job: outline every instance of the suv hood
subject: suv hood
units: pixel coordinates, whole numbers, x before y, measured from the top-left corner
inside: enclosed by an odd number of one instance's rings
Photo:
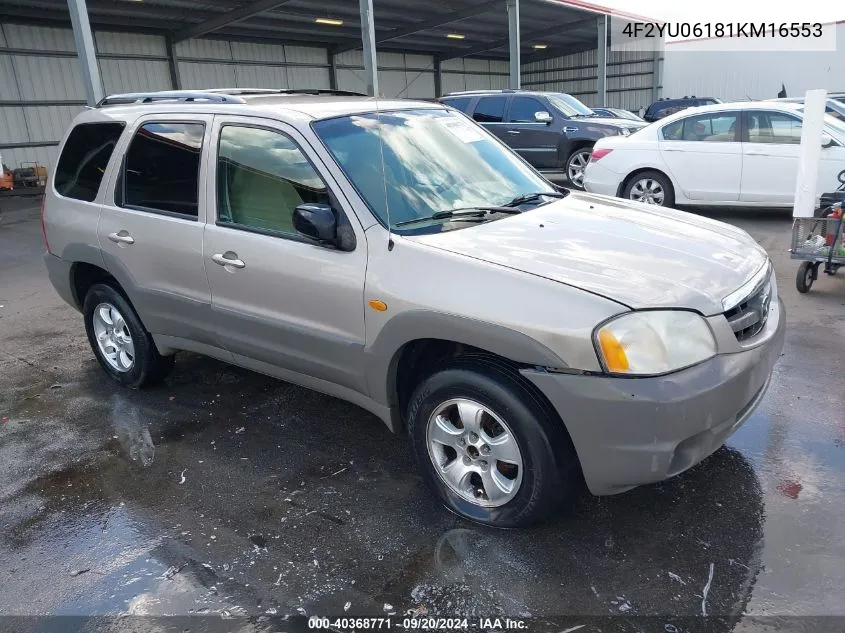
[[[575,119],[576,121],[580,121],[605,125],[618,128],[623,128],[638,129],[646,126],[648,123],[644,121],[638,121],[627,119],[603,117],[596,116],[594,117],[587,117]]]
[[[567,284],[605,297],[635,309],[669,307],[693,309],[707,316],[723,312],[721,300],[743,285],[769,260],[767,254],[746,232],[729,225],[683,212],[593,194],[573,192],[565,198],[523,213],[478,225],[435,234],[412,236],[406,238],[423,244]]]

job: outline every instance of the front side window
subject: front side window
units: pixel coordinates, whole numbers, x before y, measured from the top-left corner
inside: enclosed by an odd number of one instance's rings
[[[748,129],[748,139],[750,143],[785,144],[800,144],[802,120],[784,113],[763,111],[749,111],[747,115]]]
[[[663,139],[669,141],[729,142],[734,142],[736,137],[737,113],[713,113],[688,117],[671,123],[662,128]]]
[[[515,97],[511,103],[508,119],[509,122],[536,122],[535,115],[536,112],[548,112],[548,108],[538,99],[530,97]]]
[[[326,184],[293,140],[283,133],[265,129],[226,124],[221,130],[217,163],[217,210],[219,222],[257,230],[293,235],[297,234],[293,227],[292,219],[294,208],[304,203],[330,203]]]
[[[198,211],[199,169],[204,129],[203,123],[180,123],[157,122],[144,124],[136,133],[125,156],[122,202],[118,200],[119,206],[197,217]]]
[[[479,100],[477,104],[473,115],[473,119],[479,122],[492,123],[502,122],[504,113],[506,98],[497,96],[495,97],[484,97]]]
[[[507,204],[521,194],[554,191],[548,183],[491,135],[459,114],[443,109],[414,109],[340,117],[315,122],[311,126],[377,218],[385,225],[396,227],[397,223],[428,217],[437,212],[469,207]],[[468,222],[449,226],[439,224],[421,229],[427,233],[469,226]]]
[[[91,202],[96,198],[101,183],[107,166],[116,144],[126,124],[119,122],[113,123],[87,123],[76,126],[69,135],[57,164],[54,182],[55,189],[61,196]]]
[[[576,98],[566,93],[547,93],[545,96],[553,106],[566,116],[571,117],[584,117],[593,116],[593,111]]]

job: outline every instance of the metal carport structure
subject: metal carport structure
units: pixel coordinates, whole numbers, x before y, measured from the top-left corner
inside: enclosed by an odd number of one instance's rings
[[[582,87],[589,80],[592,103],[607,102],[609,60],[606,46],[607,10],[576,0],[439,0],[410,4],[401,0],[256,0],[239,3],[219,0],[0,0],[0,152],[55,144],[73,109],[95,102],[107,92],[223,86],[339,88],[393,96],[433,98],[458,89],[519,88],[527,69],[531,74],[525,87],[562,90]],[[567,77],[554,61],[587,54],[596,60]],[[38,133],[45,121],[52,134]],[[3,135],[4,123],[13,131]],[[70,57],[80,60],[69,67]]]

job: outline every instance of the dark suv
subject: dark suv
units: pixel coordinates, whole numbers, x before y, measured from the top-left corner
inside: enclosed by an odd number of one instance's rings
[[[643,115],[643,119],[648,122],[654,122],[676,112],[692,107],[717,104],[721,103],[720,99],[709,97],[700,98],[695,96],[685,96],[681,98],[663,98],[653,103],[648,107]]]
[[[565,175],[573,186],[583,189],[583,171],[589,160],[593,145],[598,139],[612,135],[626,135],[644,126],[642,122],[600,117],[577,99],[566,93],[504,90],[489,90],[453,93],[439,100],[465,113],[484,126],[539,170],[550,175]]]

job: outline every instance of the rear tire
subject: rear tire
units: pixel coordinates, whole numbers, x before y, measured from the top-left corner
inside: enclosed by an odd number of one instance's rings
[[[622,197],[631,200],[664,207],[674,207],[674,191],[670,179],[660,172],[652,170],[638,173],[628,179],[623,190]]]
[[[453,362],[421,381],[410,398],[407,417],[408,430],[417,462],[426,483],[436,492],[448,509],[470,520],[501,528],[524,527],[549,517],[569,495],[578,479],[579,464],[569,436],[548,404],[512,369],[494,360],[482,357],[467,357]]]
[[[89,343],[101,367],[114,380],[127,387],[136,389],[160,383],[173,370],[174,356],[160,356],[149,332],[145,329],[134,309],[121,292],[104,282],[93,285],[87,292],[83,305],[83,312]]]
[[[807,293],[811,288],[815,279],[815,272],[813,262],[802,262],[798,269],[796,277],[796,287],[799,293]]]
[[[579,190],[584,190],[584,170],[590,159],[592,151],[592,146],[578,148],[571,153],[566,161],[565,169],[568,182],[575,188]]]

